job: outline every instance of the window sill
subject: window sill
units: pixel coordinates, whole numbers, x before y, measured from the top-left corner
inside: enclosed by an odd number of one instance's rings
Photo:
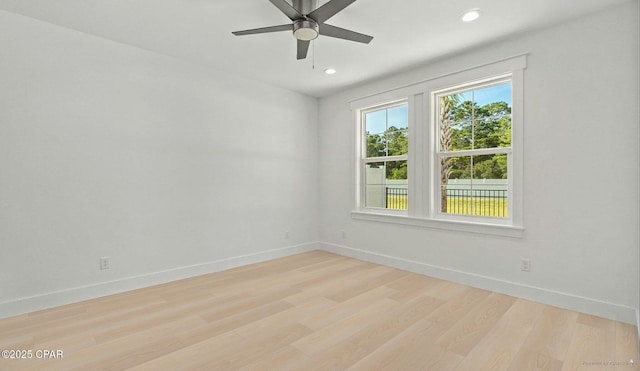
[[[351,215],[353,219],[385,223],[397,224],[436,229],[459,231],[463,232],[481,234],[510,237],[513,238],[523,238],[525,229],[522,227],[515,226],[490,224],[471,222],[421,218],[402,215],[394,215],[371,212],[357,211],[353,211]]]

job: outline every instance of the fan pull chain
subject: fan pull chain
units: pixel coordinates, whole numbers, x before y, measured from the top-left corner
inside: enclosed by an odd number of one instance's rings
[[[315,70],[315,40],[312,40],[312,58],[312,70]]]

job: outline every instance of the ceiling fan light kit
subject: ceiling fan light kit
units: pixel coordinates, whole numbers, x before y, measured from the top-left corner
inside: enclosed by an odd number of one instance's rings
[[[317,38],[319,34],[319,28],[318,23],[312,20],[308,19],[301,19],[303,20],[298,20],[293,23],[293,34],[296,39],[304,41],[309,41]]]
[[[323,23],[357,0],[331,0],[320,7],[316,7],[317,0],[293,0],[293,6],[285,0],[268,0],[290,19],[293,23],[289,24],[266,27],[233,32],[234,35],[239,36],[264,33],[286,31],[292,31],[294,36],[297,40],[297,60],[306,58],[310,41],[315,39],[320,35],[368,44],[374,37]]]

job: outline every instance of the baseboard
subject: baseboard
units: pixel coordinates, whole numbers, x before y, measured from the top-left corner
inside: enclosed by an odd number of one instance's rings
[[[0,303],[0,318],[4,318],[90,299],[160,284],[177,280],[225,270],[240,266],[256,263],[286,256],[318,249],[318,243],[315,242],[275,249],[239,256],[188,266],[105,282],[62,290],[34,296],[7,301]]]
[[[420,262],[395,257],[328,243],[319,243],[320,249],[330,252],[362,260],[397,268],[479,288],[501,293],[562,308],[606,318],[631,324],[640,324],[637,309],[599,300],[527,285],[469,273]]]
[[[451,281],[551,305],[637,325],[640,339],[640,310],[616,304],[546,289],[450,269],[429,264],[371,252],[334,244],[313,242],[299,245],[275,249],[188,266],[100,283],[72,288],[29,297],[21,298],[0,303],[0,318],[8,317],[104,296],[224,270],[318,249],[334,253]]]

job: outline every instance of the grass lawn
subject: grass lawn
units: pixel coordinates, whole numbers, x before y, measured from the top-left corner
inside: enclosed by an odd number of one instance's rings
[[[492,198],[470,197],[447,197],[447,210],[450,214],[483,216],[496,217],[508,217],[508,200],[505,198]],[[392,209],[407,210],[407,195],[389,195],[387,198],[387,208]]]
[[[447,212],[451,214],[471,215],[497,217],[508,217],[508,198],[491,198],[469,197],[447,197]]]

